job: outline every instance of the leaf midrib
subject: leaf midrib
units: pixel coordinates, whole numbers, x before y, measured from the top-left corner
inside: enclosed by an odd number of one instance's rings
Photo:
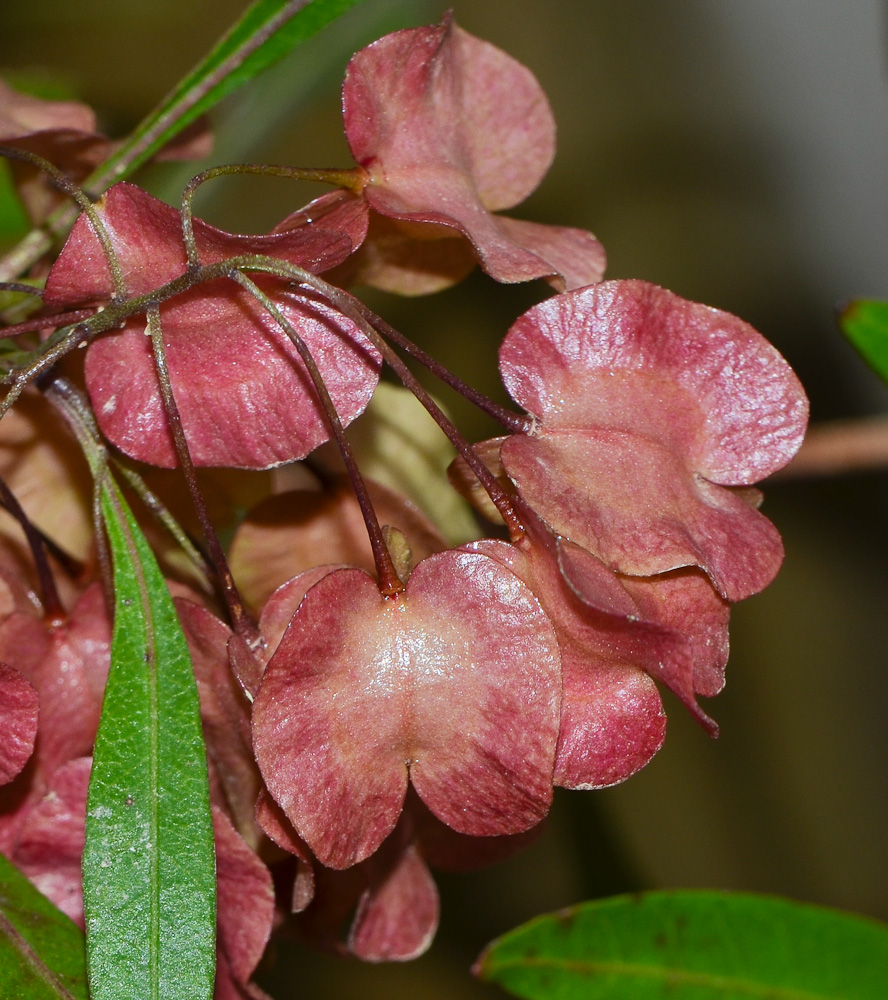
[[[106,487],[106,494],[115,511],[127,548],[139,592],[145,639],[144,659],[148,674],[150,717],[148,729],[149,741],[149,783],[148,810],[150,843],[149,847],[150,889],[149,903],[150,915],[149,965],[151,1000],[160,1000],[159,946],[160,942],[160,885],[159,805],[157,793],[159,778],[158,752],[159,748],[159,710],[157,659],[153,617],[148,586],[140,556],[129,522],[114,490]]]

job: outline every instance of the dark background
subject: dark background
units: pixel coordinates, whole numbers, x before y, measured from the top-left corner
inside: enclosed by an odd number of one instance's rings
[[[592,229],[609,250],[609,277],[640,277],[737,314],[754,324],[786,354],[809,389],[815,421],[883,411],[888,396],[837,333],[835,305],[854,296],[888,297],[888,95],[885,6],[863,0],[752,0],[731,4],[705,0],[454,0],[457,22],[531,66],[550,96],[559,125],[559,157],[538,192],[515,215]],[[405,995],[426,998],[496,994],[469,981],[466,967],[489,938],[537,913],[598,895],[639,888],[709,886],[783,894],[888,918],[888,774],[886,770],[886,478],[879,472],[826,481],[768,485],[765,509],[786,537],[787,564],[771,589],[735,609],[727,691],[708,706],[723,728],[713,744],[667,696],[670,725],[666,747],[647,769],[618,789],[558,795],[547,832],[535,847],[508,864],[478,875],[444,877],[442,930],[428,957],[407,966],[368,968],[282,947],[269,986],[276,998]],[[102,0],[31,0],[4,7],[0,68],[30,78],[50,76],[98,109],[104,130],[121,135],[200,57],[243,6],[227,0],[144,0],[138,6]],[[422,0],[367,0],[319,38],[219,110],[215,162],[247,159],[315,166],[350,164],[338,113],[338,88],[349,53],[390,29],[438,20],[446,5]],[[495,348],[512,320],[546,289],[501,287],[479,275],[430,301],[372,296],[375,307],[470,380],[496,393]],[[278,180],[237,179],[201,193],[197,211],[218,225],[261,232],[318,191]],[[144,181],[171,203],[194,167],[153,169]],[[468,435],[482,436],[492,429],[456,408]]]

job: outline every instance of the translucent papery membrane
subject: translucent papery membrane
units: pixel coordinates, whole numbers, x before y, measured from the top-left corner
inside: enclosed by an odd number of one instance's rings
[[[356,279],[410,295],[446,286],[466,274],[466,257],[453,242],[437,236],[442,227],[452,228],[468,240],[485,271],[500,282],[519,282],[547,276],[560,287],[574,287],[602,279],[605,253],[591,233],[503,218],[492,213],[516,205],[537,187],[554,155],[554,121],[544,93],[531,73],[505,53],[459,29],[448,16],[442,25],[395,32],[358,53],[349,65],[343,91],[346,135],[356,160],[367,170],[368,181],[363,194],[376,213],[409,224],[411,232],[390,226],[373,226],[353,270]],[[436,233],[435,243],[411,233],[423,223]],[[410,245],[418,257],[410,260]]]
[[[723,485],[750,484],[768,475],[788,462],[800,445],[807,422],[808,403],[800,383],[784,359],[758,332],[737,317],[684,299],[660,287],[636,280],[610,281],[550,299],[526,312],[510,329],[500,350],[500,371],[512,397],[551,430],[609,430],[648,434],[669,444],[699,476]]]
[[[382,598],[372,579],[358,569],[332,572],[309,590],[268,666],[254,706],[254,748],[267,785],[297,831],[324,864],[340,869],[368,857],[395,827],[410,780],[432,813],[459,832],[481,836],[516,833],[535,825],[547,812],[550,799],[560,686],[556,639],[535,598],[514,574],[485,557],[460,551],[431,556],[415,567],[403,596]]]

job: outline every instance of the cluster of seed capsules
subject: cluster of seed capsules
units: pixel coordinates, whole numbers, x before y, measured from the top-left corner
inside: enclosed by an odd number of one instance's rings
[[[554,122],[545,94],[527,68],[447,20],[441,25],[395,32],[353,56],[343,88],[345,132],[357,166],[327,173],[339,186],[258,237],[227,233],[121,182],[80,217],[45,282],[46,313],[124,308],[117,326],[87,339],[82,375],[98,426],[109,443],[139,462],[171,468],[183,459],[157,372],[158,330],[189,461],[196,466],[263,470],[307,459],[359,415],[395,390],[378,382],[383,363],[404,374],[395,346],[425,358],[344,289],[359,284],[420,296],[458,281],[477,265],[501,283],[545,278],[555,293],[515,321],[499,348],[500,372],[516,411],[468,394],[504,423],[504,436],[470,446],[431,404],[459,452],[450,480],[496,526],[489,537],[453,547],[413,502],[363,479],[346,455],[359,500],[331,475],[306,492],[276,494],[235,533],[228,556],[254,621],[233,625],[193,592],[179,588],[177,605],[195,664],[207,743],[218,852],[220,973],[231,996],[261,996],[251,979],[279,907],[298,913],[308,937],[337,946],[371,960],[412,958],[428,946],[437,925],[439,901],[428,867],[474,867],[516,851],[547,816],[554,786],[589,790],[621,782],[647,763],[664,742],[665,718],[658,684],[670,689],[713,735],[717,729],[696,698],[716,695],[724,683],[729,607],[772,581],[784,553],[752,485],[788,463],[800,445],[808,417],[805,393],[784,359],[744,321],[639,280],[604,281],[605,252],[591,233],[501,216],[538,186],[554,155]],[[82,919],[78,872],[89,761],[108,663],[108,618],[98,582],[85,587],[66,615],[48,621],[9,563],[0,636],[3,744],[0,754],[0,847],[75,919]],[[275,898],[269,866],[289,857],[288,899]],[[51,156],[52,128],[19,137]]]

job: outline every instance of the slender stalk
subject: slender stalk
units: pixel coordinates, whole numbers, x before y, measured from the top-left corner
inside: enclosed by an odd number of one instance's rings
[[[47,621],[53,624],[61,624],[66,618],[66,612],[61,602],[49,562],[47,549],[43,536],[33,524],[4,480],[0,477],[0,504],[14,517],[21,527],[25,535],[32,554],[37,572],[44,612]]]
[[[404,386],[412,392],[446,435],[477,478],[505,521],[511,540],[516,541],[525,534],[523,524],[508,494],[466,440],[461,435],[455,425],[426,391],[400,358],[385,342],[377,345],[386,362],[393,370]]]
[[[401,359],[392,349],[382,335],[364,315],[363,305],[348,293],[293,265],[287,265],[286,269],[292,272],[302,271],[301,283],[320,292],[338,309],[358,325],[401,381],[416,397],[439,426],[474,473],[496,507],[506,524],[513,542],[524,535],[524,527],[510,497],[449,418],[420,384]],[[284,275],[286,268],[276,267],[277,273]]]
[[[31,295],[42,298],[43,294],[43,289],[39,287],[25,283],[9,281],[0,281],[0,291],[15,292]]]
[[[194,543],[163,502],[147,485],[145,481],[139,473],[118,458],[111,457],[114,466],[142,502],[186,554],[190,561],[205,575],[208,590],[212,592],[214,588],[208,580],[215,570],[208,558]]]
[[[368,322],[388,340],[395,343],[439,379],[501,424],[513,433],[526,433],[532,424],[531,419],[524,415],[507,409],[466,383],[408,338],[398,331],[358,300],[355,300]]]
[[[229,614],[234,632],[244,638],[251,649],[255,649],[261,641],[256,624],[246,611],[217,534],[210,518],[205,499],[198,483],[195,469],[183,428],[170,377],[163,340],[159,309],[155,306],[147,311],[147,330],[151,338],[158,381],[165,412],[181,467],[203,532]]]
[[[48,316],[37,316],[27,321],[5,327],[0,327],[0,333],[5,337],[14,337],[18,335],[52,327],[58,327],[62,325],[72,325],[95,314],[96,309],[84,309]]]
[[[374,508],[341,423],[338,413],[321,374],[306,344],[273,301],[247,276],[239,272],[234,272],[231,277],[258,300],[275,319],[293,343],[308,371],[346,467],[365,522],[376,566],[380,591],[386,596],[392,596],[404,591],[404,585],[396,571]]]
[[[222,176],[236,174],[253,174],[284,177],[291,179],[327,183],[353,191],[358,194],[362,191],[367,179],[366,171],[360,167],[343,169],[331,168],[301,168],[278,165],[246,164],[228,164],[210,168],[192,177],[184,189],[181,210],[183,236],[189,267],[194,268],[200,266],[199,252],[194,239],[192,203],[194,193],[198,187],[207,181]]]
[[[51,556],[61,567],[70,578],[75,581],[82,581],[85,575],[87,567],[83,561],[75,557],[62,548],[50,537],[43,532],[35,525],[34,529],[39,535],[43,545]]]
[[[107,468],[107,453],[91,410],[80,392],[65,379],[55,379],[43,389],[46,396],[65,420],[77,439],[90,466],[93,475],[94,487],[92,508],[99,570],[109,611],[113,612],[113,599],[114,589],[112,561],[103,527],[101,504],[101,479]]]
[[[115,253],[108,233],[95,207],[83,190],[75,184],[51,162],[31,152],[7,146],[0,145],[0,156],[29,163],[46,173],[55,186],[74,200],[82,212],[86,214],[100,244],[109,269],[114,291],[114,300],[126,298],[126,290],[121,269]]]
[[[8,411],[29,385],[46,372],[59,360],[86,340],[89,335],[85,325],[81,324],[72,328],[64,328],[64,336],[54,344],[47,340],[50,349],[45,349],[31,362],[23,368],[9,372],[2,381],[12,380],[12,384],[0,404],[0,419]]]

